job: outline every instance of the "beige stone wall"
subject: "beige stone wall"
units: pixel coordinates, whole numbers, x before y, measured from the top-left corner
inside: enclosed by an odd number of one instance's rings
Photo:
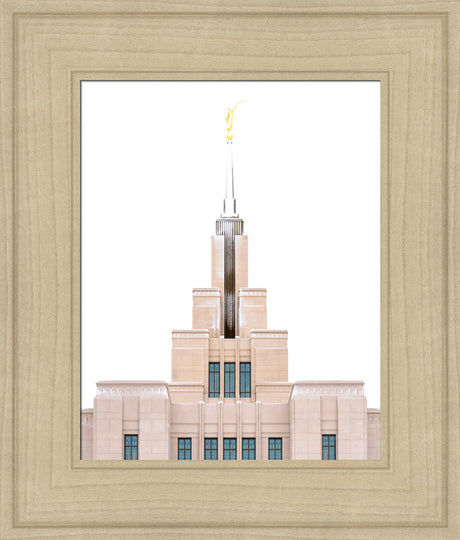
[[[260,412],[259,459],[264,460],[268,460],[269,454],[269,437],[282,438],[282,460],[289,460],[291,451],[290,446],[290,408],[289,404],[260,404]]]
[[[237,438],[237,460],[242,458],[242,437],[255,438],[257,459],[268,460],[269,438],[282,438],[282,459],[322,460],[322,434],[335,434],[337,439],[337,459],[380,459],[380,412],[376,409],[367,410],[362,381],[309,381],[290,384],[261,383],[256,385],[256,396],[248,400],[230,399],[194,400],[193,395],[203,396],[204,384],[168,384],[161,382],[118,381],[114,382],[98,383],[98,394],[95,400],[95,409],[82,412],[82,459],[123,459],[123,434],[139,434],[139,459],[177,459],[179,437],[190,437],[192,442],[192,459],[204,459],[204,438],[213,437],[218,438],[218,458],[223,459],[223,438]],[[232,344],[222,348],[224,353],[235,352],[235,339]]]
[[[321,439],[321,395],[312,395],[310,396],[294,397],[291,401],[290,405],[291,421],[290,427],[291,437],[291,459],[316,460],[321,459],[322,446]]]
[[[252,384],[251,393],[255,394],[255,384],[265,382],[288,382],[288,366],[287,331],[269,330],[254,330],[250,332],[251,350],[251,386]]]
[[[98,460],[102,459],[107,460],[118,460],[123,458],[123,450],[122,399],[121,395],[97,395],[94,401],[94,459]]]
[[[168,385],[172,404],[181,403],[198,403],[205,400],[205,387],[204,383],[171,383]]]
[[[138,435],[138,445],[139,459],[169,459],[170,419],[169,409],[170,401],[167,384],[163,382],[153,381],[109,381],[97,383],[97,392],[94,409],[94,459],[113,460],[123,459],[124,441],[124,435]]]
[[[338,396],[338,430],[337,453],[337,458],[343,460],[361,460],[367,458],[367,399],[363,396]]]
[[[336,435],[336,459],[347,459],[354,460],[367,459],[367,445],[368,419],[367,404],[363,389],[364,383],[360,381],[306,381],[294,383],[291,402],[291,434],[292,448],[291,459],[322,459],[322,435]]]
[[[254,400],[263,403],[272,403],[285,404],[289,402],[292,389],[292,383],[259,383],[255,382],[255,393]]]
[[[221,314],[221,296],[220,289],[216,288],[201,288],[199,289],[193,289],[193,329],[208,329],[210,338],[216,338],[220,337]]]
[[[328,395],[324,396],[321,396],[320,400],[321,410],[321,433],[331,435],[335,434],[336,436],[338,433],[338,403],[337,396],[332,395]]]
[[[247,236],[238,236],[235,241],[239,334],[234,340],[221,337],[222,322],[223,260],[223,236],[213,236],[212,241],[212,288],[193,289],[193,329],[172,331],[172,381],[169,385],[158,381],[109,381],[99,383],[94,409],[81,412],[82,459],[123,459],[124,434],[139,434],[139,460],[178,459],[178,437],[191,438],[193,459],[204,459],[204,438],[215,437],[218,441],[218,459],[223,459],[223,440],[227,437],[237,439],[237,459],[242,459],[242,437],[255,438],[256,459],[267,460],[269,456],[269,438],[282,438],[282,459],[322,460],[322,435],[336,435],[336,459],[380,459],[380,415],[377,409],[367,410],[362,381],[303,381],[292,384],[288,382],[288,365],[287,330],[267,330],[266,289],[247,288]],[[208,398],[208,378],[209,362],[218,362],[220,366],[220,392],[217,398]],[[251,362],[251,398],[240,398],[240,362]],[[224,367],[227,362],[235,363],[235,398],[224,398]]]
[[[209,330],[174,330],[172,333],[172,382],[204,382],[207,390],[207,377],[208,363],[209,341]]]
[[[190,437],[192,446],[192,459],[203,459],[200,449],[200,441],[202,438],[202,407],[199,402],[192,404],[171,404],[170,448],[170,459],[177,459],[178,455],[178,438],[183,437]]]
[[[139,425],[139,437],[138,441],[139,445],[139,459],[152,460],[159,459],[161,460],[170,459],[170,401],[167,394],[152,395],[146,394],[139,397],[139,407],[138,411]]]
[[[204,439],[210,437],[218,439],[218,459],[223,459],[223,438],[237,438],[237,460],[242,458],[242,438],[255,438],[257,459],[268,459],[268,437],[283,437],[283,459],[289,459],[290,454],[289,437],[289,404],[269,404],[215,401],[215,402],[192,404],[176,404],[171,406],[171,439],[170,446],[172,459],[176,459],[177,454],[178,437],[190,437],[192,441],[192,459],[204,459]]]
[[[241,337],[249,337],[247,336],[243,336],[240,330],[240,326],[241,324],[239,319],[240,315],[240,301],[239,292],[241,288],[248,288],[248,236],[235,236],[235,296],[237,304],[236,307],[236,333]]]
[[[239,288],[239,336],[242,338],[250,338],[250,332],[254,329],[267,329],[266,289],[257,288]]]
[[[224,236],[220,235],[219,236],[215,235],[216,236],[212,236],[211,243],[212,258],[211,281],[211,286],[218,289],[223,292],[224,288]],[[221,324],[221,328],[223,327]]]

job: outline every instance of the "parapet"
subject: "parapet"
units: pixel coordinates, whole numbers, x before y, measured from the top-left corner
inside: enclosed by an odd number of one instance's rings
[[[364,396],[364,381],[301,381],[293,383],[292,396],[294,398],[298,396],[305,395],[357,395]]]
[[[97,391],[97,396],[105,396],[109,397],[131,395],[137,396],[140,395],[163,396],[169,397],[168,384],[164,381],[101,381],[96,383]]]

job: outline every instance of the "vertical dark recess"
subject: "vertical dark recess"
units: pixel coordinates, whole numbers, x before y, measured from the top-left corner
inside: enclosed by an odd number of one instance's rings
[[[235,338],[236,332],[236,293],[235,289],[236,281],[235,240],[235,235],[243,235],[243,219],[226,218],[216,220],[216,235],[224,235],[224,338]]]

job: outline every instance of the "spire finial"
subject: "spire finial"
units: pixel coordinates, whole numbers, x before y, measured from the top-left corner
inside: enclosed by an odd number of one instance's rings
[[[240,103],[241,104],[244,100],[240,100],[233,108],[228,107],[228,111],[226,119],[227,127],[226,126],[227,132],[227,140],[231,141],[233,138],[233,116],[234,112]]]
[[[225,198],[223,202],[223,212],[220,217],[238,217],[236,210],[236,201],[234,197],[234,188],[233,165],[233,115],[238,105],[244,101],[242,100],[232,108],[229,107],[226,119],[227,141],[227,160],[226,185]]]

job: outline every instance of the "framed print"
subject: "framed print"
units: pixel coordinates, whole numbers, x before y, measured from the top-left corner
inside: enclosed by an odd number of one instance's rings
[[[177,460],[179,443],[188,440],[190,460],[203,459],[205,439],[214,439],[217,458],[243,459],[243,443],[253,445],[252,459],[265,460],[277,454],[284,460],[376,460],[380,458],[380,81],[82,81],[81,86],[81,384],[82,390],[81,459],[124,459],[124,438],[135,435],[138,443],[133,460]],[[269,442],[278,439],[282,452],[269,453]],[[232,440],[236,447],[232,454],[221,451]],[[226,108],[225,102],[238,103],[237,108]],[[192,292],[192,310],[186,308]]]
[[[457,2],[422,0],[402,6],[397,2],[286,2],[281,7],[267,1],[242,5],[196,4],[69,0],[63,2],[4,0],[0,3],[1,45],[2,207],[1,264],[3,290],[0,387],[2,450],[0,454],[0,538],[129,538],[134,537],[241,538],[452,539],[459,537],[459,419],[456,321],[459,301],[455,278],[459,255],[456,241],[458,192],[458,38],[460,9]],[[381,460],[269,460],[265,461],[145,460],[80,460],[80,273],[81,83],[105,81],[378,81],[381,89]],[[188,456],[189,443],[184,436],[177,447],[178,455]],[[125,433],[131,457],[140,441]],[[274,457],[283,451],[275,437],[270,447]],[[224,450],[230,454],[236,449],[230,440]]]

